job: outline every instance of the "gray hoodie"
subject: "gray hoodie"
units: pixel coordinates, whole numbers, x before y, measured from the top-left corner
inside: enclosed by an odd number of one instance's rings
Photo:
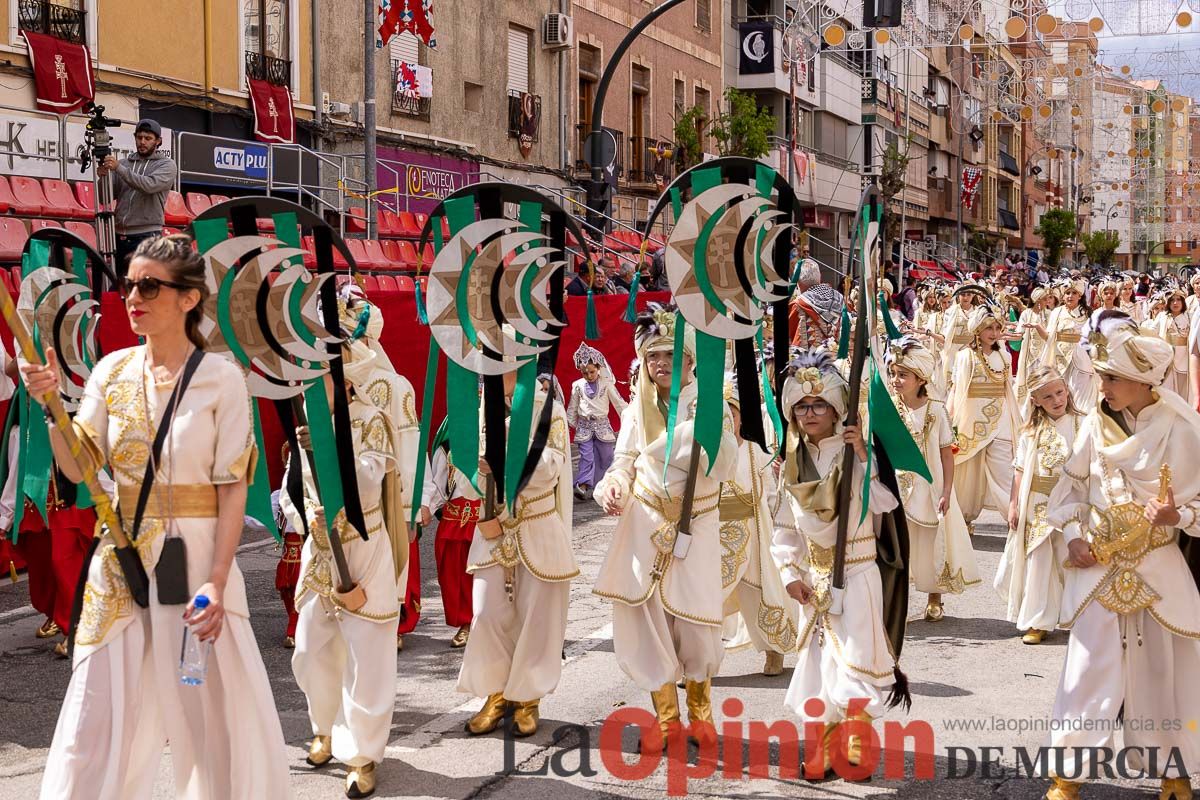
[[[144,158],[135,152],[120,162],[113,174],[113,189],[117,204],[115,216],[117,232],[125,234],[136,234],[160,231],[164,223],[164,211],[168,193],[174,186],[178,168],[167,154],[157,151]]]

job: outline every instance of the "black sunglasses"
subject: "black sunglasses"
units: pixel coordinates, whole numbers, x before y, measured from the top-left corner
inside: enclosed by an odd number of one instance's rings
[[[158,295],[162,286],[166,286],[181,291],[186,291],[192,288],[183,284],[147,276],[133,281],[127,277],[122,277],[118,283],[118,290],[122,297],[128,298],[132,292],[136,288],[143,300],[154,300]]]

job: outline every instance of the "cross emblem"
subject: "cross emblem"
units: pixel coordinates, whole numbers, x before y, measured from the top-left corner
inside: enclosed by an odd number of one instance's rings
[[[66,84],[68,76],[67,69],[61,54],[55,54],[55,79],[59,81],[60,85],[61,97],[67,99],[67,88]]]
[[[278,126],[279,124],[279,114],[273,97],[268,98],[268,113],[273,121],[273,132],[278,134],[279,130]]]

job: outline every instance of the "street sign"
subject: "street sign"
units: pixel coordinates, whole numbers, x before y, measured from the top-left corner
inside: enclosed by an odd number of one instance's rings
[[[614,165],[617,155],[617,143],[615,135],[609,129],[602,129],[599,133],[590,133],[585,141],[584,152],[584,160],[590,168],[600,167],[607,170]],[[593,163],[596,142],[592,141],[599,136],[599,164]]]

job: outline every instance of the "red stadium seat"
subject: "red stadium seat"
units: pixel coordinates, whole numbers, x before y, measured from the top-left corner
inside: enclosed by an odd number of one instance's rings
[[[46,208],[48,204],[40,183],[37,179],[23,176],[11,176],[10,183],[14,200],[12,211],[21,216],[40,216],[46,213]]]
[[[97,236],[96,231],[92,224],[78,221],[68,221],[63,224],[65,229],[77,235],[95,249],[98,249]]]
[[[0,213],[8,213],[16,203],[11,190],[7,177],[0,175]]]
[[[186,204],[193,217],[199,216],[211,207],[212,202],[208,195],[195,192],[188,192],[186,195]]]
[[[215,205],[219,203],[228,201],[230,197],[224,195],[214,194],[210,195],[211,204]]]
[[[403,268],[402,261],[399,250],[399,242],[394,239],[384,239],[380,241],[381,250],[388,263],[388,269],[398,270]]]
[[[399,240],[398,246],[401,268],[407,271],[415,271],[417,268],[417,254],[413,242],[406,240]]]
[[[447,217],[440,217],[441,222],[444,240],[449,240],[450,236],[450,229]]]
[[[415,289],[415,284],[413,278],[407,275],[397,275],[394,278],[398,291],[405,292],[413,292]]]
[[[353,239],[348,239],[344,241],[358,269],[366,269],[368,259],[363,244],[363,240]],[[345,260],[338,251],[335,250],[334,260],[336,265],[344,269],[348,266]]]
[[[390,275],[380,275],[377,278],[380,291],[387,292],[394,292],[398,291],[396,279]]]
[[[370,274],[362,276],[362,288],[368,293],[375,293],[381,290],[376,277]]]
[[[0,217],[0,262],[7,263],[14,263],[19,262],[28,237],[28,232],[22,220],[10,217]]]
[[[89,212],[89,216],[94,215],[95,206],[94,189],[94,184],[89,181],[81,181],[74,184],[73,187],[78,204]]]
[[[427,242],[422,252],[422,264],[425,270],[428,270],[433,263],[435,256],[434,248],[432,242]]]
[[[364,233],[366,230],[366,220],[365,209],[358,207],[352,207],[347,210],[347,214],[344,219],[346,233]]]
[[[428,275],[422,275],[414,279],[416,284],[420,285],[423,297],[428,297]]]
[[[311,270],[315,270],[317,265],[316,261],[315,250],[314,237],[310,235],[302,237],[301,244],[303,251],[304,249],[303,263],[305,267]]]
[[[397,214],[400,225],[400,231],[399,235],[404,238],[409,238],[414,239],[420,236],[420,228],[417,224],[415,217],[411,212],[402,211]]]
[[[8,270],[13,287],[19,292],[21,284],[23,279],[21,271],[21,267],[19,265],[10,267]]]
[[[256,220],[257,228],[260,233],[274,233],[275,229],[275,223],[273,218],[269,217],[261,217]]]
[[[168,192],[164,212],[164,221],[166,225],[177,227],[187,226],[191,222],[195,215],[190,212],[185,204],[183,196],[178,192],[172,190]]]
[[[69,184],[64,181],[55,179],[44,179],[42,185],[47,201],[47,213],[53,216],[61,218],[86,219],[93,215],[91,211],[82,207],[78,202]]]
[[[427,214],[416,212],[413,215],[418,233],[417,239],[424,230],[429,218]],[[432,238],[432,230],[430,235]]]
[[[35,219],[30,221],[30,234],[34,233],[41,230],[49,228],[62,228],[62,224],[56,220],[40,219]]]
[[[360,266],[372,270],[385,270],[390,269],[391,265],[381,248],[379,240],[368,239],[362,241],[365,261]]]
[[[379,227],[378,236],[381,238],[396,237],[402,234],[399,220],[396,212],[386,209],[381,209],[379,216]]]

